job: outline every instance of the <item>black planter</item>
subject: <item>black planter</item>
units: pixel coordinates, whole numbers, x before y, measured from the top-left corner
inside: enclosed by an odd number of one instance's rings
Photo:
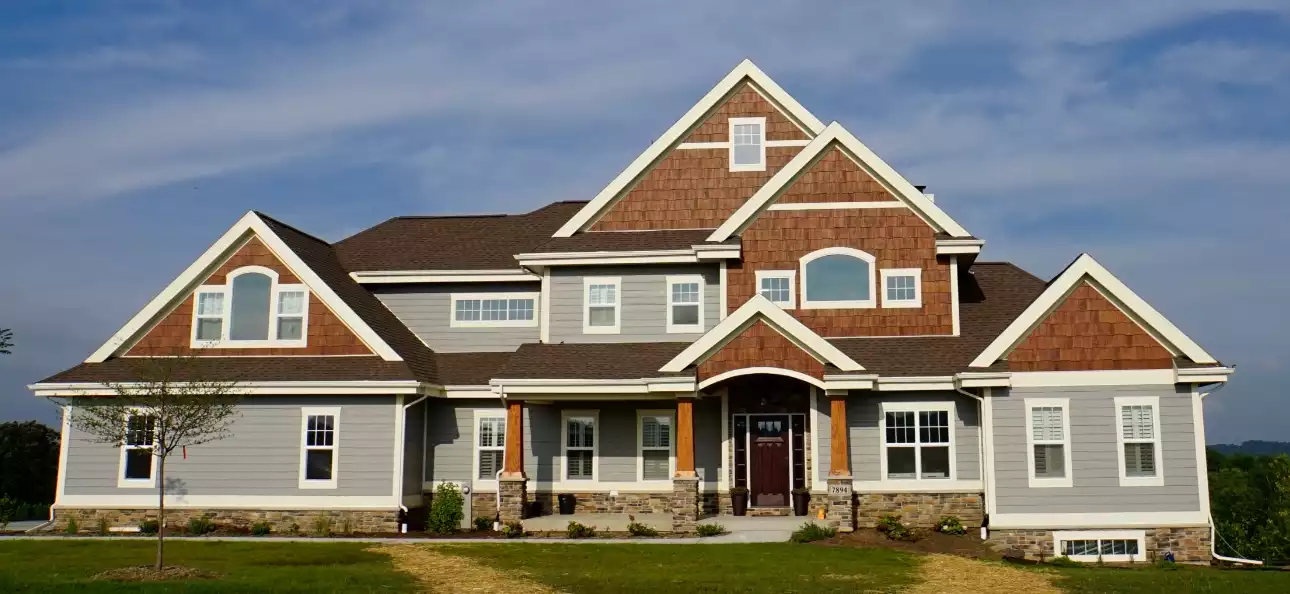
[[[745,493],[732,493],[731,497],[733,512],[734,516],[745,516],[746,514],[748,501],[748,493],[744,492]]]
[[[558,501],[559,513],[562,515],[570,515],[574,513],[576,501],[574,494],[560,494],[558,497]]]
[[[810,493],[793,493],[792,495],[793,507],[795,516],[804,516],[808,515],[810,497]]]

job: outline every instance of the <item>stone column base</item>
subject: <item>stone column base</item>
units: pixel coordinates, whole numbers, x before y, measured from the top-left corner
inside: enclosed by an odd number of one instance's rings
[[[826,522],[840,532],[849,532],[854,531],[855,527],[854,513],[855,509],[853,487],[853,478],[849,476],[830,475],[826,480],[827,486],[826,503],[827,501]]]
[[[517,477],[500,477],[498,484],[500,503],[498,507],[498,517],[503,524],[522,520],[527,502],[527,479],[521,475]]]
[[[698,522],[699,504],[699,477],[674,477],[672,496],[673,532],[680,533],[693,533]]]

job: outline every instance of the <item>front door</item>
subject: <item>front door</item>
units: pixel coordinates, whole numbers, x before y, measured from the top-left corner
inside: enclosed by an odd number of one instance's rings
[[[751,504],[755,506],[778,507],[787,506],[789,501],[789,458],[790,454],[789,433],[789,415],[757,415],[749,418],[750,456],[750,478]]]

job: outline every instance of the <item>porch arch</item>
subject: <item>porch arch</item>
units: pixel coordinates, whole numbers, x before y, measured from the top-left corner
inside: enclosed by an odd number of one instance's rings
[[[800,372],[776,367],[750,367],[727,371],[703,380],[696,387],[701,390],[731,378],[747,375],[766,374],[790,377],[823,389],[825,386],[822,380]]]

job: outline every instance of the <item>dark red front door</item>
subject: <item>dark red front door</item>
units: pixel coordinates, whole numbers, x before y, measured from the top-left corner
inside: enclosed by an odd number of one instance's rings
[[[751,494],[751,503],[755,506],[787,506],[789,501],[789,462],[790,446],[788,438],[789,426],[789,417],[785,415],[770,415],[749,417]]]

